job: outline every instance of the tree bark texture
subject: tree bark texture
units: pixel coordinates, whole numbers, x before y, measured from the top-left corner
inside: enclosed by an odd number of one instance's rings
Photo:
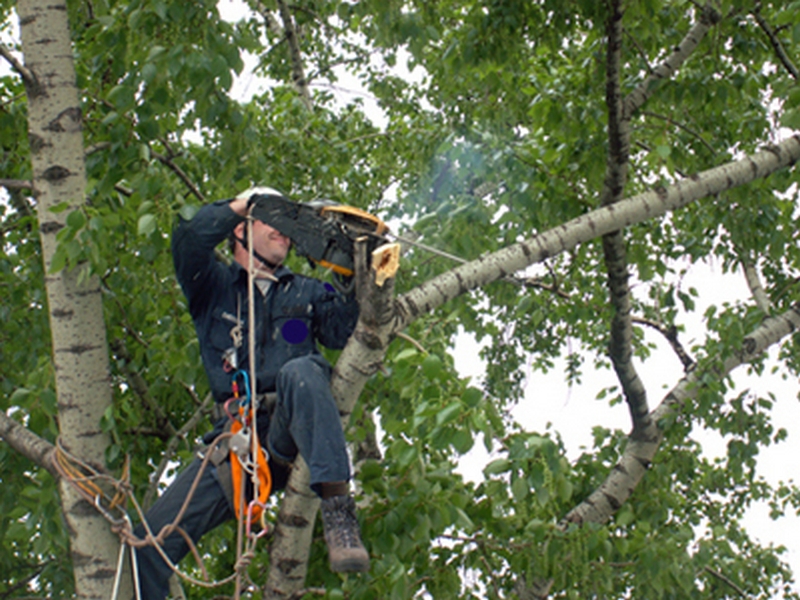
[[[51,327],[61,443],[66,451],[98,470],[104,469],[104,454],[110,438],[100,430],[100,418],[111,404],[108,353],[99,284],[81,265],[51,273],[50,267],[57,245],[56,235],[65,225],[67,214],[83,205],[86,185],[81,110],[78,99],[66,3],[62,1],[20,0],[17,5],[25,64],[31,76],[25,80],[29,109],[29,135],[33,176],[46,277],[45,281]],[[68,482],[61,480],[62,506],[70,537],[77,598],[110,598],[114,579],[119,542],[106,521]],[[67,210],[52,211],[59,204]]]
[[[622,24],[623,13],[622,2],[616,1],[611,3],[606,29],[608,38],[607,49],[606,101],[608,112],[608,130],[609,146],[604,184],[600,200],[601,207],[621,201],[628,176],[631,115],[644,104],[658,81],[672,76],[692,54],[712,25],[718,21],[717,13],[707,5],[701,17],[667,59],[624,99],[621,92],[621,75],[623,29]],[[615,311],[610,330],[609,353],[629,408],[635,432],[649,428],[649,412],[645,388],[633,364],[631,308],[627,254],[622,229],[603,235],[602,242],[605,262],[608,274],[608,286],[612,305]]]

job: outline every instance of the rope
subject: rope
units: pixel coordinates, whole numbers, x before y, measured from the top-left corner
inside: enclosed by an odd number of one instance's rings
[[[201,587],[210,588],[221,586],[235,580],[236,587],[235,598],[239,599],[242,586],[242,578],[246,577],[249,583],[253,583],[247,575],[247,569],[254,559],[257,541],[268,532],[262,509],[262,531],[256,534],[251,531],[252,501],[246,509],[240,510],[237,529],[237,557],[234,573],[221,580],[210,582],[207,570],[194,542],[179,525],[197,489],[200,479],[213,453],[207,452],[189,491],[175,519],[154,535],[130,486],[130,460],[126,457],[121,478],[117,479],[99,472],[90,465],[67,452],[59,438],[57,438],[53,464],[60,476],[77,490],[80,496],[95,507],[111,525],[112,530],[120,537],[121,544],[111,600],[117,600],[126,546],[130,550],[136,600],[141,600],[136,553],[136,549],[152,545],[171,570],[185,581]],[[253,238],[253,218],[250,211],[247,218],[248,260],[249,381],[243,370],[248,405],[247,413],[241,416],[249,422],[251,453],[256,459],[253,463],[240,461],[244,470],[251,475],[255,499],[259,499],[258,454],[260,450],[258,443],[256,413],[257,409],[255,347],[255,274]],[[195,578],[181,571],[170,559],[163,547],[163,543],[168,536],[176,532],[184,538],[201,571],[203,580]],[[134,534],[131,520],[125,508],[128,497],[135,508],[146,534],[143,540]],[[218,436],[211,444],[211,449],[233,434],[226,432]],[[101,488],[100,482],[110,484],[116,492],[111,496]],[[241,485],[240,507],[244,508],[245,485]],[[226,408],[226,412],[230,418],[234,418]],[[116,518],[113,513],[120,513]]]
[[[248,339],[249,369],[250,373],[248,393],[250,400],[247,407],[249,416],[252,465],[242,465],[244,469],[250,473],[253,490],[253,500],[244,511],[244,484],[241,492],[239,521],[237,529],[237,574],[246,574],[246,568],[255,556],[255,547],[258,539],[268,532],[262,511],[262,533],[254,535],[251,531],[251,518],[254,505],[260,497],[259,459],[261,450],[258,439],[257,412],[258,406],[256,360],[256,335],[255,296],[256,276],[254,238],[253,232],[254,218],[252,214],[253,206],[251,206],[247,214],[248,268]],[[237,576],[235,599],[240,597],[241,579]],[[243,551],[242,539],[248,540]]]
[[[118,480],[109,475],[100,473],[91,466],[68,452],[59,437],[56,441],[56,448],[53,464],[63,479],[71,484],[85,500],[94,506],[111,525],[111,529],[120,537],[121,547],[118,559],[112,600],[116,600],[124,559],[125,546],[130,548],[133,573],[137,573],[136,549],[152,545],[172,571],[188,583],[205,588],[213,588],[227,584],[241,576],[240,569],[221,580],[211,582],[201,556],[192,540],[179,525],[195,493],[201,477],[211,458],[211,452],[207,452],[189,491],[175,519],[163,527],[155,536],[147,522],[143,510],[133,494],[127,481]],[[163,548],[163,541],[174,532],[183,536],[202,573],[204,580],[198,579],[180,570],[171,560]],[[124,498],[129,498],[146,532],[144,540],[134,534],[131,519],[123,507]],[[254,556],[253,548],[260,534],[252,534],[248,540],[248,551],[241,556]],[[97,482],[106,482],[117,490],[113,497],[104,491]],[[211,443],[212,448],[232,434],[223,432]],[[134,577],[135,599],[141,600],[138,577]],[[252,558],[241,563],[240,555],[236,563],[248,565]],[[118,512],[121,516],[115,517],[111,512]],[[126,478],[130,468],[125,467]]]

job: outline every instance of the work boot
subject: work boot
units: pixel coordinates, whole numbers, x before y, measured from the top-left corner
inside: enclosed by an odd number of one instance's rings
[[[328,547],[331,570],[335,572],[365,572],[369,570],[369,556],[361,541],[359,525],[355,513],[355,504],[353,498],[349,495],[337,495],[321,499],[321,509],[325,540]]]

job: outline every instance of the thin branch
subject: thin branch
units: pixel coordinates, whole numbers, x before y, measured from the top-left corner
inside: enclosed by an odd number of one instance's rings
[[[399,338],[407,341],[413,345],[420,353],[425,355],[430,354],[417,340],[410,336],[402,332],[399,332],[395,335]]]
[[[677,328],[674,326],[667,326],[663,324],[646,318],[633,316],[631,320],[635,323],[653,328],[665,337],[677,355],[684,367],[684,371],[687,372],[694,367],[695,362],[682,346],[677,336]]]
[[[800,81],[800,73],[786,52],[781,42],[774,31],[761,14],[761,2],[756,2],[753,14],[758,24],[767,36],[779,60],[796,81]]]
[[[184,183],[189,189],[192,194],[202,202],[206,201],[204,196],[197,186],[192,181],[186,173],[169,156],[165,156],[151,149],[150,151],[151,155],[175,173]]]
[[[704,570],[730,587],[742,598],[746,598],[748,597],[744,590],[737,586],[731,579],[719,572],[715,570],[708,566],[704,566]]]
[[[710,151],[712,155],[716,155],[716,151],[712,145],[704,139],[701,135],[684,124],[670,117],[648,111],[642,111],[640,114],[663,120],[676,127],[688,133],[697,139]]]
[[[747,261],[742,264],[747,283],[757,307],[766,315],[770,315],[772,311],[771,302],[762,285],[758,271],[755,265],[751,261]]]
[[[655,90],[657,82],[671,77],[693,52],[710,28],[721,20],[721,15],[708,4],[701,9],[701,19],[692,26],[688,33],[665,61],[653,70],[651,74],[642,81],[639,86],[626,97],[624,114],[626,119],[645,103]]]
[[[28,87],[38,87],[38,81],[35,75],[22,63],[16,58],[6,46],[5,44],[0,44],[0,55],[3,56],[15,71],[21,76]]]
[[[285,0],[278,0],[278,5],[284,29],[287,42],[289,46],[292,70],[292,78],[297,90],[307,109],[312,111],[313,105],[307,79],[305,75],[296,26]]]
[[[111,143],[107,141],[103,141],[105,142],[100,142],[87,147],[84,154],[88,157],[95,153],[106,149],[111,147]]]
[[[170,440],[166,448],[163,456],[152,478],[150,484],[142,502],[142,506],[147,510],[155,498],[158,488],[158,484],[169,463],[173,458],[180,442],[185,439],[186,435],[197,426],[200,420],[212,406],[213,402],[213,396],[210,392],[201,403],[193,389],[184,385],[187,391],[199,405],[197,409],[181,428],[175,434]]]

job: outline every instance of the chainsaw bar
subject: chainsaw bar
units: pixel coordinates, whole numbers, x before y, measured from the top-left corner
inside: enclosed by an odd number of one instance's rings
[[[291,240],[298,254],[321,266],[348,277],[354,274],[354,241],[360,237],[366,236],[369,253],[384,242],[389,228],[380,219],[362,210],[328,201],[319,201],[308,203],[294,202],[279,194],[255,194],[248,199],[252,216],[276,229]]]

